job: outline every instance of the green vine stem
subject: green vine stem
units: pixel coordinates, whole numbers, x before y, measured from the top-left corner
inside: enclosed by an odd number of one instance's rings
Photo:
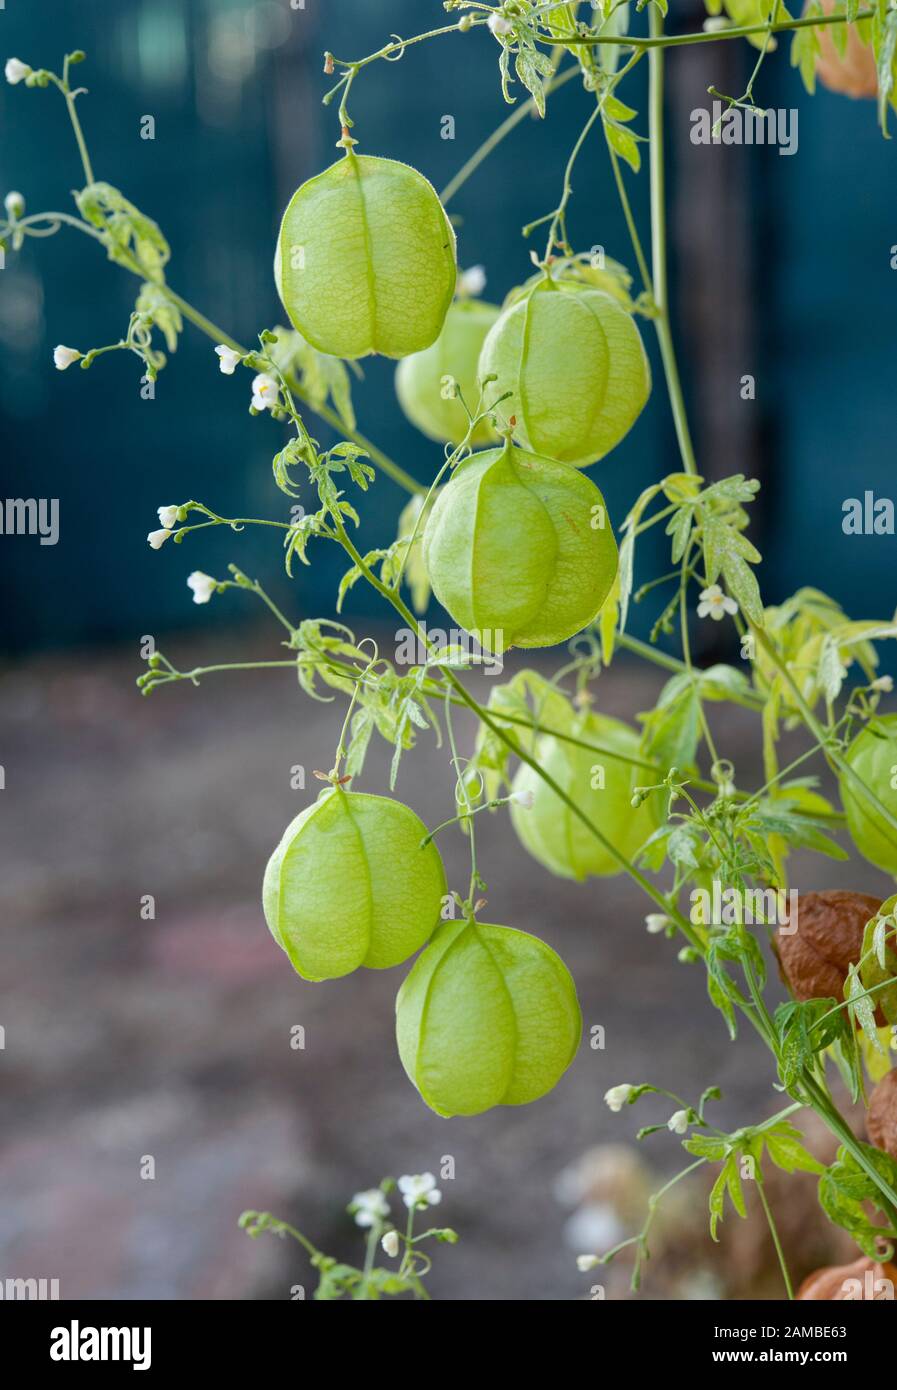
[[[655,323],[681,457],[686,473],[697,474],[698,470],[688,422],[670,323],[668,284],[664,128],[664,48],[659,42],[653,46],[649,55],[650,72],[649,81],[650,179],[652,234],[653,296],[657,311]],[[659,41],[663,36],[663,19],[657,7],[652,5],[650,9],[651,35]]]

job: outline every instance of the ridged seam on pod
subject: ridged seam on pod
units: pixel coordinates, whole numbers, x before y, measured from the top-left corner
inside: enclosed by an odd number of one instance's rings
[[[315,981],[340,977],[361,966],[382,970],[404,962],[424,944],[436,927],[447,888],[442,859],[433,841],[420,848],[428,829],[410,808],[390,798],[339,789],[326,791],[291,822],[270,859],[264,876],[263,905],[269,929],[301,977]]]
[[[442,925],[401,986],[397,999],[397,1040],[403,1067],[427,1104],[442,1116],[479,1114],[497,1105],[521,1105],[535,1100],[552,1090],[574,1057],[580,1040],[582,1021],[574,983],[561,958],[542,940],[515,929],[464,920]]]
[[[453,296],[457,275],[455,234],[433,187],[418,171],[398,161],[356,154],[350,148],[342,159],[301,186],[293,196],[283,216],[275,258],[275,281],[291,322],[317,350],[351,360],[376,352],[395,359],[428,348],[440,333]]]
[[[636,786],[652,778],[631,760],[641,756],[641,742],[637,732],[619,720],[591,711],[573,715],[558,730],[626,756],[618,757],[589,750],[545,734],[536,740],[535,755],[541,769],[548,773],[601,830],[618,851],[631,860],[660,824],[660,797],[648,796],[637,809],[630,804]],[[517,802],[511,802],[511,821],[521,842],[531,855],[556,875],[581,881],[590,876],[609,876],[623,871],[618,861],[528,764],[520,765],[512,787],[513,792],[533,792],[532,809],[524,809]]]
[[[893,784],[897,767],[897,714],[878,717],[858,734],[845,753],[845,759],[875,796],[891,814],[897,816],[897,789]],[[871,863],[897,877],[897,832],[855,786],[851,778],[842,773],[839,782],[842,805],[847,817],[848,830],[857,849]]]
[[[396,370],[396,389],[399,401],[408,419],[429,438],[457,446],[466,438],[469,422],[464,406],[456,397],[446,393],[452,380],[458,383],[465,402],[471,412],[476,412],[480,394],[477,376],[479,357],[487,332],[499,316],[499,307],[481,301],[461,300],[450,306],[441,334],[431,347],[403,359]],[[469,442],[475,447],[495,440],[496,435],[488,420],[483,420],[474,431]],[[490,390],[489,399],[495,399]]]
[[[590,479],[567,465],[515,448],[507,440],[503,448],[477,453],[460,465],[435,502],[423,536],[423,557],[435,595],[456,622],[473,634],[485,649],[498,652],[512,646],[535,647],[550,646],[568,640],[596,618],[608,596],[617,572],[618,552],[602,494]]]
[[[500,408],[517,419],[517,434],[523,446],[580,468],[601,459],[622,440],[642,411],[651,391],[650,369],[641,336],[631,314],[607,293],[591,289],[560,289],[549,279],[503,311],[485,339],[479,365],[479,376],[495,375],[495,397],[511,392]]]

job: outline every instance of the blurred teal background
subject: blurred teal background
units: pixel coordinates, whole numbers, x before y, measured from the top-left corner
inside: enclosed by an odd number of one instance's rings
[[[754,55],[741,45],[725,44],[669,57],[672,252],[678,335],[702,466],[711,477],[744,468],[764,480],[755,533],[767,559],[762,582],[771,600],[804,582],[829,589],[853,611],[893,608],[892,537],[844,537],[840,503],[870,488],[886,495],[893,476],[893,452],[894,154],[877,132],[872,105],[821,92],[811,104],[783,54],[770,58],[760,80],[765,103],[800,108],[799,152],[789,159],[770,149],[694,147],[689,143],[690,109],[705,104],[708,81],[740,92]],[[2,538],[3,644],[11,649],[128,638],[169,629],[240,621],[245,609],[236,597],[196,610],[183,581],[193,567],[220,574],[229,559],[261,577],[294,613],[330,613],[342,562],[321,545],[290,587],[268,534],[207,533],[155,555],[144,543],[159,505],[197,497],[224,515],[283,516],[286,500],[273,487],[269,460],[282,442],[276,425],[247,415],[249,375],[220,376],[211,343],[189,325],[150,402],[140,399],[139,363],[122,353],[101,360],[88,372],[55,373],[50,356],[56,342],[84,349],[115,340],[125,329],[137,284],[73,230],[8,255],[0,281],[0,326],[3,495],[60,497],[62,538],[54,549],[25,536]],[[365,55],[396,31],[407,35],[446,20],[438,0],[330,0],[293,8],[288,0],[83,0],[77,4],[11,0],[0,15],[3,54],[58,68],[64,51],[80,46],[89,54],[77,75],[91,91],[79,105],[97,176],[112,183],[161,224],[172,245],[169,283],[245,343],[282,318],[269,267],[279,214],[294,187],[335,158],[336,112],[320,105],[324,46],[342,57]],[[504,115],[493,39],[479,32],[420,44],[396,64],[375,63],[356,82],[352,107],[362,148],[409,161],[441,188]],[[527,120],[454,200],[461,264],[487,267],[487,297],[497,301],[532,269],[519,227],[556,205],[564,160],[586,109],[576,82],[558,94],[544,123]],[[0,186],[23,191],[30,211],[68,207],[81,170],[59,95],[2,84]],[[651,404],[625,443],[593,472],[618,523],[640,488],[678,463],[650,326],[644,325],[658,383]],[[417,478],[430,479],[441,454],[406,423],[394,399],[391,363],[368,359],[354,393],[360,427]],[[579,248],[602,244],[610,256],[632,262],[600,135],[587,146],[576,173],[570,232]],[[370,546],[392,539],[403,494],[383,477],[365,502],[363,542]],[[628,176],[640,224],[646,226],[647,176]],[[672,5],[674,24],[701,22],[701,5]],[[358,585],[348,614],[365,616],[373,599]],[[644,112],[644,73],[631,79],[632,102]],[[757,401],[740,400],[740,379],[755,374]],[[140,139],[142,116],[155,117],[155,140]],[[645,548],[640,579],[663,560]],[[444,114],[455,117],[455,139],[442,139]],[[634,615],[643,632],[656,613]]]

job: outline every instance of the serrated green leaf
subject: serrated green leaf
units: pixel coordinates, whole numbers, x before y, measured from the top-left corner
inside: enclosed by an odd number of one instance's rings
[[[608,120],[604,120],[604,127],[609,143],[616,153],[637,173],[641,166],[641,157],[637,140],[631,131],[624,126]]]

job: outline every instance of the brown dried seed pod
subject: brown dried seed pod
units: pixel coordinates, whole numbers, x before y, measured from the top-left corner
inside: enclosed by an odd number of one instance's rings
[[[841,54],[832,35],[825,26],[816,30],[821,49],[816,60],[816,72],[822,84],[831,90],[855,98],[869,98],[877,96],[878,86],[876,62],[871,44],[863,42],[855,28],[852,24],[848,29],[846,51]],[[834,0],[822,0],[823,8],[828,15],[834,10]]]
[[[897,1282],[897,1267],[890,1263],[881,1264],[868,1257],[862,1257],[850,1265],[827,1267],[818,1270],[808,1276],[801,1285],[797,1295],[797,1300],[836,1301],[889,1301],[894,1299]]]
[[[799,894],[797,930],[789,930],[791,924],[787,919],[778,929],[775,944],[783,978],[799,1001],[822,997],[841,999],[849,966],[860,958],[865,925],[878,911],[882,900],[865,894],[841,890],[825,890]]]
[[[866,1117],[866,1125],[869,1138],[875,1146],[889,1154],[892,1158],[897,1159],[897,1070],[892,1070],[877,1084],[872,1094]]]

